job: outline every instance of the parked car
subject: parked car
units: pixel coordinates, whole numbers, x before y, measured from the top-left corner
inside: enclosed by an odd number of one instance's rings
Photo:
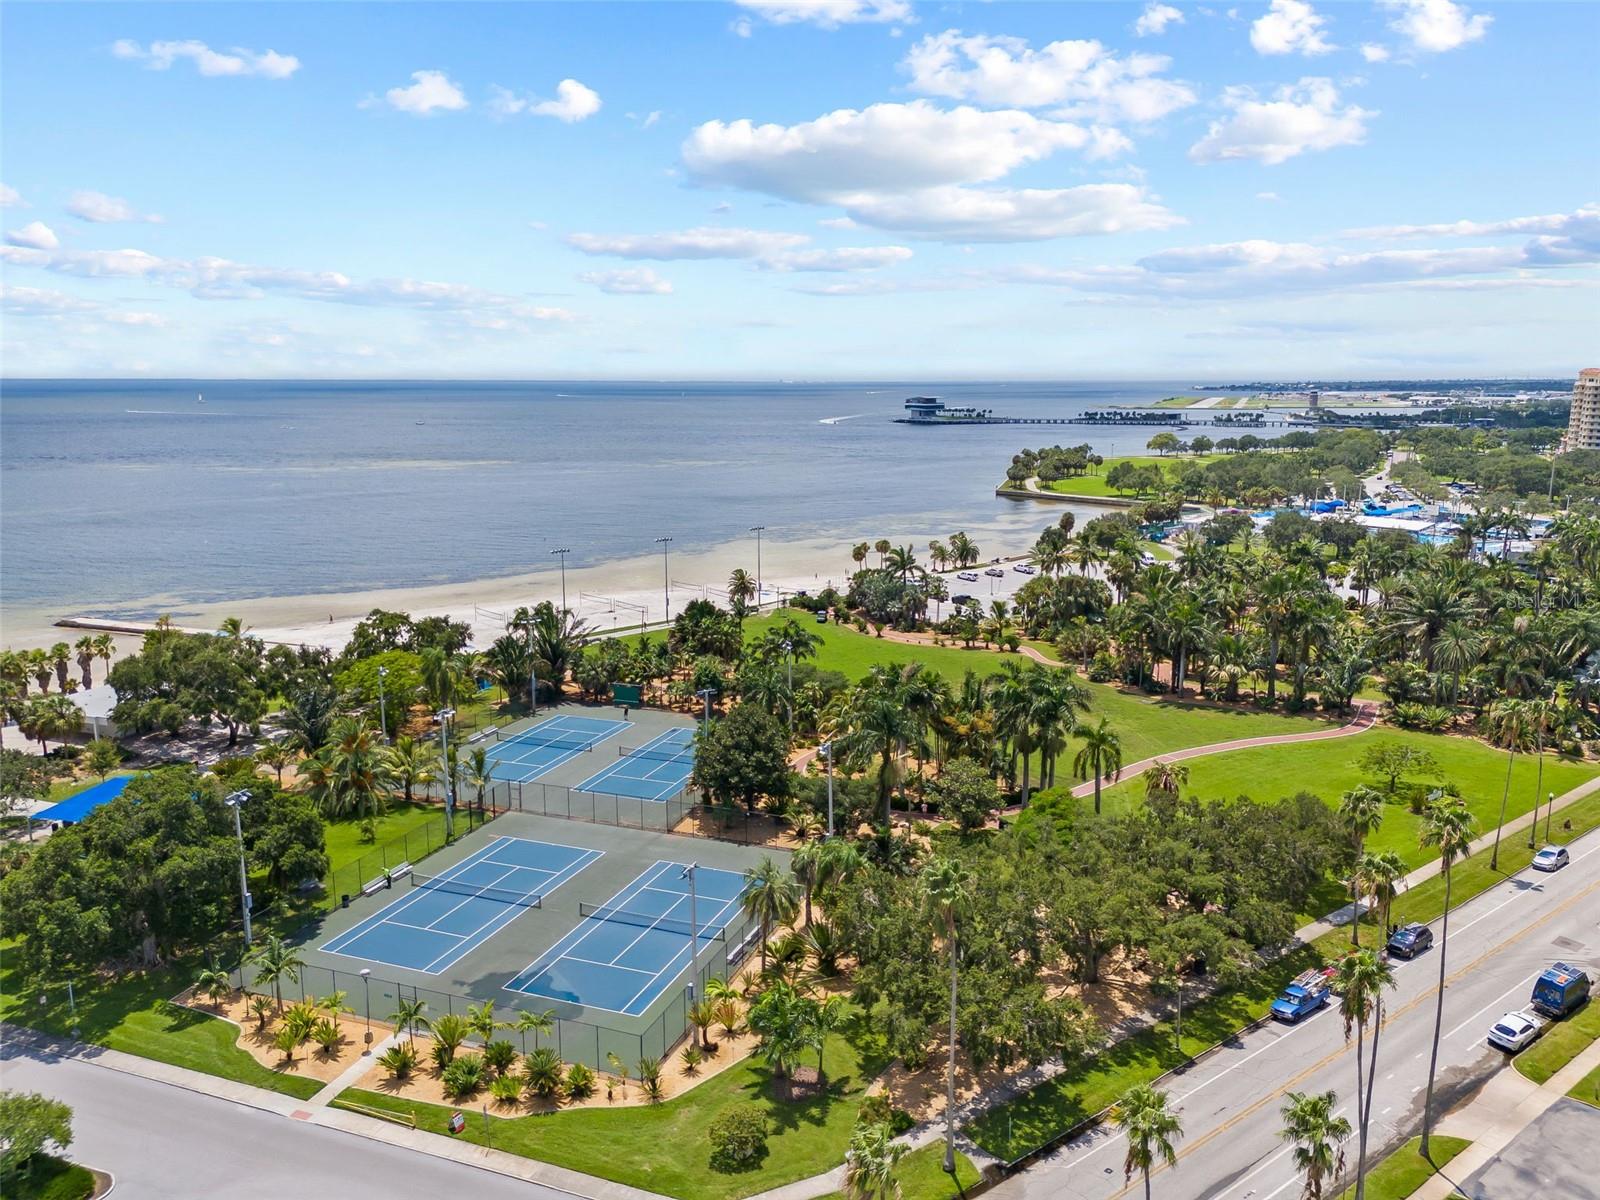
[[[829,612],[826,610],[818,610],[815,614],[815,619],[816,623],[826,625],[829,618]]]
[[[1558,870],[1568,865],[1570,861],[1570,856],[1568,850],[1561,846],[1549,845],[1542,848],[1534,855],[1531,865],[1537,870],[1551,872]]]
[[[1526,1011],[1518,1011],[1505,1014],[1489,1030],[1487,1040],[1490,1045],[1514,1054],[1528,1046],[1542,1034],[1548,1023],[1545,1018]]]
[[[957,578],[964,581],[973,582],[977,581],[979,577],[976,571],[963,571],[957,573]]]
[[[1389,937],[1387,947],[1391,954],[1410,959],[1432,947],[1434,939],[1431,928],[1425,924],[1413,922],[1396,929]]]
[[[1304,972],[1288,984],[1271,1006],[1270,1013],[1273,1018],[1282,1022],[1292,1024],[1326,1006],[1331,998],[1331,972],[1326,968],[1313,968]]]
[[[1149,551],[1142,551],[1139,556],[1141,564],[1145,566],[1152,566],[1158,561],[1155,555]]]
[[[983,572],[987,576],[999,578],[1003,578],[1005,573],[1002,567],[990,567]]]
[[[1545,970],[1536,981],[1531,998],[1531,1007],[1535,1011],[1559,1018],[1581,1007],[1588,1000],[1592,982],[1582,969],[1567,963],[1558,962]]]
[[[1027,564],[1017,564],[1012,568],[1015,572],[1027,575],[1032,575],[1036,573],[1036,569],[1032,566]]]

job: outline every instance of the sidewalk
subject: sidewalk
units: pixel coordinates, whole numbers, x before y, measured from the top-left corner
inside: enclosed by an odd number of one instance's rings
[[[1515,1138],[1594,1069],[1600,1066],[1600,1040],[1589,1046],[1543,1085],[1535,1085],[1509,1064],[1493,1076],[1470,1104],[1440,1120],[1437,1133],[1471,1139],[1473,1143],[1452,1159],[1443,1172],[1436,1174],[1412,1194],[1409,1200],[1444,1200],[1459,1195],[1453,1180],[1465,1179],[1499,1154]]]
[[[347,1110],[328,1107],[323,1099],[342,1079],[308,1101],[237,1082],[65,1038],[59,1038],[14,1025],[0,1024],[1,1059],[25,1053],[42,1061],[70,1058],[285,1117],[331,1128],[360,1137],[504,1175],[591,1200],[665,1200],[657,1194],[527,1158],[372,1118]],[[357,1065],[363,1071],[371,1062],[363,1057]]]

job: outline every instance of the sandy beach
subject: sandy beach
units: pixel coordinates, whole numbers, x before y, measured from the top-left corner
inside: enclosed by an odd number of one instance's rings
[[[211,603],[185,603],[173,597],[153,597],[118,609],[142,609],[169,615],[176,626],[192,631],[214,631],[228,617],[242,618],[252,634],[268,642],[342,648],[357,622],[374,608],[405,611],[415,616],[445,615],[472,623],[475,645],[486,646],[504,632],[505,620],[517,606],[562,601],[562,579],[558,569],[496,579],[348,592],[254,598]],[[726,582],[734,568],[757,574],[755,541],[743,539],[704,550],[669,554],[664,575],[662,556],[648,555],[566,570],[566,602],[596,633],[657,625],[695,598],[708,597],[726,606]],[[761,560],[762,604],[769,607],[796,590],[819,591],[829,586],[843,587],[853,567],[849,544],[821,539],[810,541],[763,542]],[[133,625],[142,623],[86,608],[70,611],[18,610],[5,613],[3,643],[14,650],[74,640],[86,630],[58,627],[55,622],[65,618]],[[1002,544],[987,536],[979,543],[985,559],[1026,554],[1033,536],[1019,531]],[[117,634],[117,658],[138,650],[138,634]],[[948,531],[932,532],[912,543],[925,564],[928,539],[948,539]],[[1027,524],[1041,528],[1062,511],[1052,504]],[[1006,592],[1023,579],[1004,580]],[[665,585],[670,588],[670,611],[666,606]]]

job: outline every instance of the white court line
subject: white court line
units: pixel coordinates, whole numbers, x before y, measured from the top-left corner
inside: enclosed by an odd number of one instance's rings
[[[651,975],[652,973],[643,969],[624,966],[620,964],[602,962],[570,954],[564,954],[559,961],[577,962],[645,975]]]
[[[357,934],[381,927],[392,917],[399,915],[422,898],[414,889],[412,895],[392,901],[382,909],[319,948],[326,952],[339,953],[338,946],[345,945]],[[445,880],[453,880],[458,872],[464,871],[512,839],[503,835],[450,868],[438,878]]]

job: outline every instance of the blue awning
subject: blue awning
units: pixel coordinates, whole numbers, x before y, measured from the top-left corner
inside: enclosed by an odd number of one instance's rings
[[[69,823],[75,823],[92,811],[118,797],[132,781],[134,776],[128,775],[107,779],[32,815],[31,819]]]

